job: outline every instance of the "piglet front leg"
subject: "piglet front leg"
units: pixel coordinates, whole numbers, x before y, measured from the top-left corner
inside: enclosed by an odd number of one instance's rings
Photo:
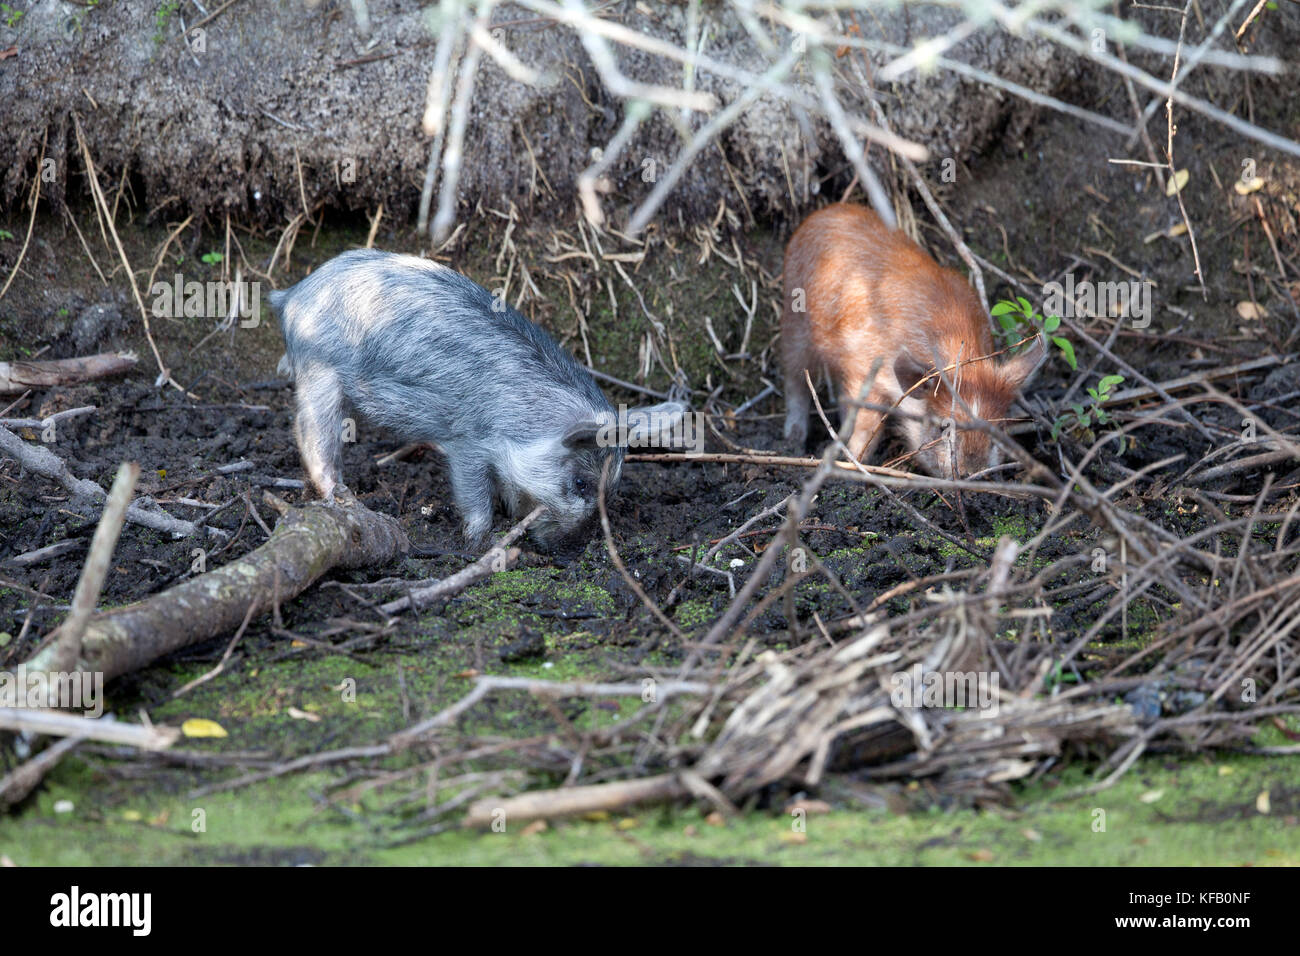
[[[490,542],[495,488],[488,461],[474,454],[453,454],[450,460],[450,476],[454,500],[463,517],[465,537],[474,551],[485,551]]]

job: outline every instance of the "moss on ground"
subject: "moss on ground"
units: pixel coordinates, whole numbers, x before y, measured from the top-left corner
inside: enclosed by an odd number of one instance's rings
[[[509,865],[643,864],[882,865],[1300,865],[1300,789],[1294,785],[1294,763],[1286,758],[1237,757],[1218,760],[1145,758],[1111,790],[1089,797],[1057,799],[1062,792],[1088,779],[1076,768],[1020,791],[1021,808],[1014,811],[937,810],[907,813],[841,809],[807,818],[803,833],[790,813],[751,811],[722,826],[693,809],[647,808],[619,816],[559,822],[536,834],[508,822],[504,833],[453,830],[393,847],[409,831],[384,829],[373,822],[363,801],[343,814],[320,803],[320,792],[336,778],[322,772],[188,800],[183,794],[110,779],[94,764],[70,758],[54,772],[47,787],[21,817],[0,823],[0,852],[20,865],[224,864],[245,863]],[[1269,813],[1259,812],[1264,791],[1269,792]],[[193,832],[200,819],[206,830]]]

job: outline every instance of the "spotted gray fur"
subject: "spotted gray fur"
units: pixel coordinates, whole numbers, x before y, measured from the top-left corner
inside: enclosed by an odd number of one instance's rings
[[[601,427],[616,415],[590,374],[539,327],[468,278],[431,260],[373,250],[353,250],[330,260],[290,289],[269,295],[287,345],[280,369],[295,379],[297,398],[295,434],[307,475],[322,497],[330,500],[340,486],[344,398],[368,421],[387,428],[405,441],[433,441],[447,456],[454,499],[463,517],[466,537],[478,548],[486,544],[496,498],[516,517],[541,504],[548,508],[531,529],[536,541],[546,549],[571,550],[589,535],[596,510],[601,469],[609,460],[609,488],[619,481],[625,448],[598,439]],[[673,402],[642,410],[646,429],[671,427],[685,408]]]

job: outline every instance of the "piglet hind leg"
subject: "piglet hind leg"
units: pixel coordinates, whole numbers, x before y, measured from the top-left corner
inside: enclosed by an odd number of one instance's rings
[[[782,354],[784,394],[787,411],[784,426],[784,439],[797,451],[802,452],[807,440],[809,415],[811,410],[811,397],[805,372],[813,367],[813,352],[807,328],[807,317],[795,315],[787,309],[782,324]]]
[[[323,499],[333,501],[336,491],[346,491],[341,482],[342,388],[335,370],[325,365],[312,364],[298,370],[296,377],[297,408],[294,425],[295,437],[308,478]]]
[[[783,432],[786,442],[797,450],[802,451],[807,440],[809,415],[811,408],[811,399],[802,369],[795,372],[787,368],[784,383],[787,411]]]

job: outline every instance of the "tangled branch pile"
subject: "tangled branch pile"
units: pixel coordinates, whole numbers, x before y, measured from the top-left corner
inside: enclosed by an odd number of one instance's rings
[[[517,820],[694,796],[725,810],[774,786],[781,792],[818,786],[829,770],[871,782],[924,779],[936,796],[978,802],[1004,800],[1007,782],[1023,779],[1071,753],[1105,756],[1090,791],[1109,786],[1146,750],[1232,748],[1249,752],[1296,753],[1300,747],[1253,747],[1250,742],[1262,723],[1300,713],[1300,538],[1295,533],[1300,501],[1283,514],[1266,513],[1261,506],[1276,491],[1266,486],[1248,517],[1224,520],[1184,541],[1112,505],[1110,498],[1126,481],[1103,493],[1091,489],[1071,464],[1072,482],[1060,481],[1020,452],[1027,469],[1061,505],[1041,533],[1023,547],[1003,537],[987,568],[941,574],[894,589],[923,596],[910,613],[885,617],[871,608],[808,633],[791,617],[792,635],[808,638],[790,651],[758,653],[738,617],[774,578],[758,607],[783,599],[806,575],[782,571],[775,558],[801,546],[800,521],[824,481],[840,475],[828,454],[799,495],[787,498],[779,540],[767,549],[744,588],[677,674],[662,674],[647,688],[636,684],[588,687],[483,678],[470,696],[400,736],[400,749],[433,747],[439,772],[463,764],[479,768],[510,751],[543,779],[563,776],[567,786],[508,799],[499,795],[506,786],[529,788],[529,776],[504,769],[441,777],[438,790],[454,796],[394,825],[398,831],[424,824],[416,837],[453,825],[465,803],[487,792],[469,810],[468,823],[484,826],[499,814]],[[529,690],[543,700],[640,694],[646,706],[612,726],[585,732],[559,716],[554,734],[522,740],[457,739],[454,722],[491,692]],[[1046,535],[1087,515],[1108,525],[1124,553],[1149,557],[1092,575],[1086,553],[1035,566],[1034,552]],[[1142,593],[1175,609],[1157,638],[1135,652],[1091,646],[1096,634]],[[1104,596],[1105,609],[1085,633],[1064,641],[1048,628],[1055,609]],[[1231,558],[1199,547],[1226,534],[1242,542]],[[1282,522],[1276,539],[1260,541],[1255,528],[1263,522]]]

